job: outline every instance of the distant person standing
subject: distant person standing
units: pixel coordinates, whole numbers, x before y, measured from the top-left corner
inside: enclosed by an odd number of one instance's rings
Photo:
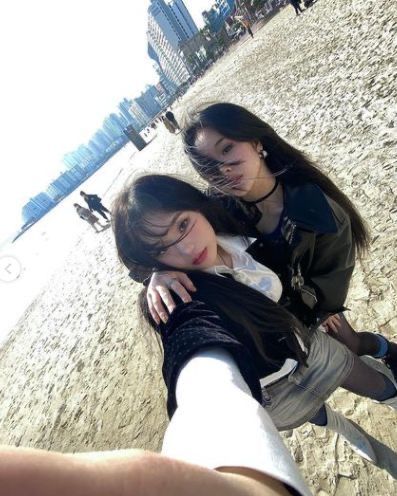
[[[250,22],[246,19],[245,18],[242,22],[244,26],[250,35],[252,39],[253,37],[254,39],[254,35],[252,31]]]
[[[106,216],[105,212],[110,214],[110,211],[101,203],[101,199],[98,195],[94,194],[87,194],[83,191],[80,191],[80,194],[83,198],[87,204],[91,212],[94,211],[98,212],[100,215],[108,221],[110,221],[110,219]]]
[[[180,131],[180,127],[172,111],[170,110],[168,110],[165,114],[165,118],[170,122],[175,129],[176,130]]]
[[[89,210],[74,202],[74,206],[79,217],[89,223],[97,233],[101,231],[97,229],[97,223],[101,230],[104,228],[97,217]]]
[[[289,0],[290,4],[294,7],[296,14],[296,15],[300,15],[303,11],[300,5],[300,0]]]
[[[169,132],[174,134],[176,129],[175,128],[173,124],[165,117],[165,114],[162,118],[162,121],[165,127]]]
[[[235,16],[235,18],[244,28],[249,34],[252,37],[250,38],[254,38],[254,35],[251,28],[251,24],[249,20],[248,19],[241,16]]]

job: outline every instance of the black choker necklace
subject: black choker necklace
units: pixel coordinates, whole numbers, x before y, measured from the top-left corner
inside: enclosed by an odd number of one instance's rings
[[[276,178],[274,186],[272,189],[272,190],[262,197],[258,199],[253,201],[249,201],[243,200],[246,204],[250,205],[254,205],[268,198],[274,193],[277,188],[279,184],[278,179]]]

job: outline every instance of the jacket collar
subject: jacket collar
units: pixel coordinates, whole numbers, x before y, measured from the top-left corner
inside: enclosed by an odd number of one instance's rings
[[[295,223],[298,227],[319,233],[336,233],[338,229],[336,221],[331,207],[325,195],[319,187],[312,183],[306,183],[299,185],[292,185],[283,183],[284,193],[284,214]]]

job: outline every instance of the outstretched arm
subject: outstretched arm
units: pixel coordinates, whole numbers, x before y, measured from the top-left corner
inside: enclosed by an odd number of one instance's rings
[[[250,395],[250,391],[231,355],[221,349],[215,348],[197,353],[181,370],[177,383],[177,395],[178,407],[167,430],[162,455],[134,449],[99,453],[63,454],[38,450],[6,447],[0,448],[0,496],[159,496],[257,496],[287,496],[292,494],[306,496],[310,494],[285,446],[266,412]]]
[[[277,490],[276,494],[292,494],[280,482],[295,490],[299,494],[306,495],[310,493],[297,468],[267,412],[252,396],[249,388],[231,354],[221,348],[214,347],[198,351],[184,366],[179,374],[176,386],[177,409],[166,432],[162,452],[171,457],[230,474],[238,474],[260,479],[262,477],[273,479]]]
[[[110,452],[75,455],[70,455],[29,449],[4,447],[0,452],[0,496],[156,496],[160,494],[164,496],[243,496],[284,496],[288,494],[280,483],[274,479],[255,472],[244,471],[233,473],[220,473],[201,467],[168,458],[161,455],[137,450],[126,450],[119,452]]]

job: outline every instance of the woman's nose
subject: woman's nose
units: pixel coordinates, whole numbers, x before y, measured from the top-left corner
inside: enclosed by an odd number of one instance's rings
[[[188,240],[181,240],[177,245],[180,254],[185,255],[191,255],[193,252],[194,254],[194,243]]]
[[[231,165],[226,163],[223,163],[219,168],[222,174],[226,175],[230,173],[231,171]]]

